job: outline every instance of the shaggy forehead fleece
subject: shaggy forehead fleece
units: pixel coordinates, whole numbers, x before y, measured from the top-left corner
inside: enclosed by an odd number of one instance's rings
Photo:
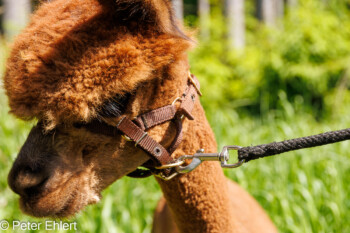
[[[42,5],[32,17],[29,25],[15,40],[7,65],[7,69],[4,79],[4,83],[12,113],[23,119],[37,118],[46,121],[46,128],[52,128],[56,125],[63,122],[89,121],[96,116],[97,112],[103,103],[117,94],[121,94],[132,91],[141,82],[155,78],[160,78],[165,67],[181,57],[190,45],[189,41],[169,31],[172,23],[170,10],[164,11],[165,1],[155,0],[122,1],[92,0],[56,0]]]

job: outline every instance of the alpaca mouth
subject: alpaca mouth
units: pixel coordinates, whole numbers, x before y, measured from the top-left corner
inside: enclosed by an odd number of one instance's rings
[[[35,217],[49,217],[58,218],[71,217],[80,211],[86,206],[91,204],[95,204],[101,200],[101,194],[94,190],[83,188],[75,189],[77,182],[71,182],[71,183],[63,185],[63,187],[52,190],[45,191],[41,193],[34,193],[29,196],[21,196],[20,201],[20,206],[23,212],[27,214],[31,215]]]
[[[22,197],[20,199],[20,206],[23,212],[32,216],[37,217],[51,217],[55,218],[66,217],[72,215],[71,211],[74,205],[74,201],[75,195],[71,195],[68,199],[64,200],[59,200],[57,197],[56,202],[57,203],[52,204],[50,203],[54,200],[49,200],[47,199],[52,199],[45,196],[41,197],[33,196],[30,199]]]
[[[50,217],[57,218],[72,217],[86,206],[91,204],[95,204],[100,201],[100,195],[96,194],[87,200],[83,198],[84,194],[82,194],[75,190],[69,197],[64,200],[59,200],[59,198],[52,200],[47,200],[50,198],[44,197],[38,198],[34,198],[29,200],[26,198],[20,197],[20,206],[23,211],[24,212],[35,217]],[[55,200],[55,203],[51,205],[49,203]]]
[[[60,217],[67,217],[71,215],[72,209],[76,209],[74,207],[74,203],[75,203],[74,199],[76,195],[72,195],[72,197],[68,199],[64,205],[63,206],[61,210],[54,214],[55,216]],[[75,214],[75,213],[76,212],[72,213]]]

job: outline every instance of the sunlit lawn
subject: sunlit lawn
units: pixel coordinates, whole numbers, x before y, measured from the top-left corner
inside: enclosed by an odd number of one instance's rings
[[[228,177],[238,182],[252,194],[263,206],[269,214],[281,232],[350,232],[350,190],[347,179],[350,175],[350,146],[349,142],[345,142],[318,148],[294,152],[274,157],[253,161],[240,168],[225,171]],[[129,178],[123,178],[104,191],[102,202],[94,206],[90,206],[70,221],[77,221],[79,232],[150,232],[151,228],[153,211],[161,193],[154,178],[136,180]],[[324,132],[328,130],[345,128],[350,125],[349,111],[342,112],[342,116],[322,122],[316,122],[309,114],[295,113],[292,108],[287,108],[284,117],[271,117],[263,120],[245,117],[240,119],[230,108],[223,106],[222,109],[208,110],[208,116],[216,134],[219,146],[234,144],[247,146]],[[7,174],[32,124],[17,120],[9,114],[5,95],[1,91],[0,96],[0,219],[42,222],[46,220],[31,218],[24,215],[19,210],[17,196],[9,188],[7,184]],[[203,92],[209,91],[204,88]]]

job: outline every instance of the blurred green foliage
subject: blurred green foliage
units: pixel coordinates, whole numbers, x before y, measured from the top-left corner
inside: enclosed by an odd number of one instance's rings
[[[307,0],[300,3],[298,8],[289,10],[284,18],[279,20],[277,28],[268,28],[256,20],[252,15],[255,10],[248,4],[246,17],[247,25],[247,44],[245,50],[239,51],[228,48],[225,36],[225,26],[220,9],[213,9],[211,21],[211,39],[200,43],[198,47],[191,55],[192,72],[201,77],[206,77],[202,82],[202,86],[211,88],[203,99],[208,109],[232,108],[240,113],[259,116],[263,116],[274,110],[284,110],[284,99],[288,100],[295,107],[311,113],[317,118],[328,116],[334,109],[350,99],[348,90],[349,84],[350,44],[350,11],[345,3],[337,5],[336,10],[320,1]]]
[[[235,144],[244,146],[271,142],[348,127],[350,123],[349,92],[349,39],[350,22],[349,1],[322,1],[313,0],[299,1],[299,7],[286,13],[286,17],[280,21],[277,28],[266,28],[252,17],[255,10],[253,0],[247,0],[246,12],[247,32],[247,47],[241,51],[234,51],[227,47],[225,35],[225,26],[220,9],[214,8],[212,12],[211,40],[200,41],[197,48],[190,55],[192,72],[200,78],[203,94],[202,101],[220,147],[224,145]],[[350,232],[350,187],[347,180],[350,175],[349,141],[324,147],[299,151],[271,158],[255,161],[237,169],[224,170],[226,175],[237,182],[252,194],[270,215],[280,232],[302,233],[323,232]],[[123,178],[104,191],[102,201],[98,204],[87,208],[70,221],[77,221],[78,232],[125,233],[150,232],[153,212],[162,192],[153,178],[138,180]],[[19,121],[9,114],[5,94],[0,91],[0,178],[0,219],[42,222],[46,220],[28,217],[19,211],[18,198],[8,187],[6,178],[11,166],[33,123]],[[4,44],[0,44],[0,77],[3,73],[5,57],[8,50]],[[187,20],[195,25],[197,19],[191,15]]]

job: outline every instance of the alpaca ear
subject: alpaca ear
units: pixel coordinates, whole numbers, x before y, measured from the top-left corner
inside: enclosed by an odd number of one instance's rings
[[[121,21],[125,23],[133,23],[138,25],[142,27],[150,27],[160,32],[167,33],[178,34],[179,30],[176,24],[175,18],[170,0],[98,0],[103,4],[109,4],[106,6],[114,8],[113,14],[115,15],[116,20]]]

